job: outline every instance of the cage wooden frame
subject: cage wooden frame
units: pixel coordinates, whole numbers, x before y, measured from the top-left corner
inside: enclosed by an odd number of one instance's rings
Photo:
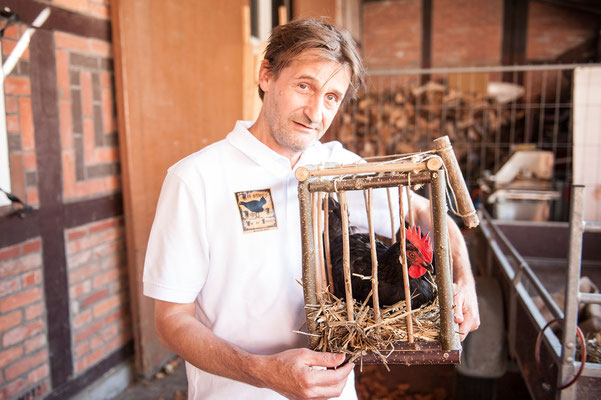
[[[468,227],[474,227],[479,223],[449,141],[447,137],[435,140],[436,150],[424,158],[415,160],[405,157],[399,161],[373,162],[349,165],[302,167],[298,168],[296,174],[299,184],[298,191],[300,208],[302,247],[302,277],[305,305],[319,305],[318,291],[320,286],[316,279],[317,258],[324,259],[315,250],[324,243],[317,244],[316,240],[321,234],[321,220],[315,225],[321,212],[316,212],[313,194],[328,193],[342,193],[340,200],[343,218],[343,231],[347,233],[344,192],[354,190],[366,191],[375,188],[399,188],[399,201],[401,198],[402,188],[414,185],[431,184],[431,213],[433,225],[432,237],[436,267],[436,281],[440,311],[440,333],[438,342],[413,341],[413,333],[408,333],[408,342],[396,342],[393,348],[383,348],[376,351],[365,351],[361,356],[361,363],[412,364],[441,364],[456,363],[460,361],[461,347],[452,312],[453,305],[451,259],[447,223],[446,182],[445,170],[449,172],[449,181],[457,196],[456,203]],[[306,306],[306,318],[310,348],[316,349],[321,336],[312,311]],[[343,255],[345,274],[346,294],[349,299],[350,279],[348,256]],[[353,317],[352,303],[347,302],[347,316],[351,322]],[[349,251],[348,236],[343,238],[344,252]],[[406,256],[402,250],[403,269],[405,275],[407,270]],[[411,329],[411,314],[407,318],[407,330]],[[403,223],[402,201],[400,201],[401,208],[399,217]],[[374,228],[370,222],[370,237]],[[374,303],[378,305],[376,289]],[[374,284],[377,290],[377,273]],[[379,308],[374,307],[374,312],[378,314]],[[404,236],[400,240],[404,245]],[[326,176],[330,179],[321,179]]]

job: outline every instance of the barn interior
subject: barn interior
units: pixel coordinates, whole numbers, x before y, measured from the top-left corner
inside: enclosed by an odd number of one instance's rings
[[[435,138],[449,137],[472,203],[478,211],[480,226],[469,229],[460,217],[454,216],[467,242],[479,296],[482,326],[462,343],[461,364],[428,365],[376,364],[356,367],[356,388],[359,399],[497,399],[598,398],[601,394],[601,160],[601,7],[596,0],[237,0],[222,2],[203,0],[0,0],[0,27],[3,89],[0,105],[0,399],[186,399],[187,384],[183,361],[161,344],[155,334],[152,300],[142,294],[142,277],[146,247],[166,169],[184,157],[224,138],[236,120],[255,120],[262,104],[257,92],[257,75],[271,29],[298,18],[320,18],[347,29],[359,46],[367,72],[366,85],[341,110],[321,141],[336,140],[368,161],[379,157],[433,150]],[[430,197],[427,185],[418,192]]]

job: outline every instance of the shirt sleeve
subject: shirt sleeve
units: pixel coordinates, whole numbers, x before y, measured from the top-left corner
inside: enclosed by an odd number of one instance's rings
[[[176,173],[169,171],[165,180],[160,194],[147,248],[143,274],[143,294],[155,299],[177,303],[191,303],[196,299],[206,280],[209,262],[207,236],[204,228],[205,210],[203,198],[200,193],[193,193],[185,183]]]

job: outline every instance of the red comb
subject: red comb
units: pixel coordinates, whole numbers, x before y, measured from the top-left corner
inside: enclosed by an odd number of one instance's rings
[[[406,240],[410,241],[420,252],[428,263],[432,263],[433,254],[433,250],[431,241],[429,237],[429,233],[422,237],[421,231],[419,227],[413,226],[405,229]]]

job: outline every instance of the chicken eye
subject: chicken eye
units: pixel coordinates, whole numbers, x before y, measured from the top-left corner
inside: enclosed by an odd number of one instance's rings
[[[413,251],[409,251],[408,253],[408,257],[412,259],[414,259],[416,257],[416,253]]]

